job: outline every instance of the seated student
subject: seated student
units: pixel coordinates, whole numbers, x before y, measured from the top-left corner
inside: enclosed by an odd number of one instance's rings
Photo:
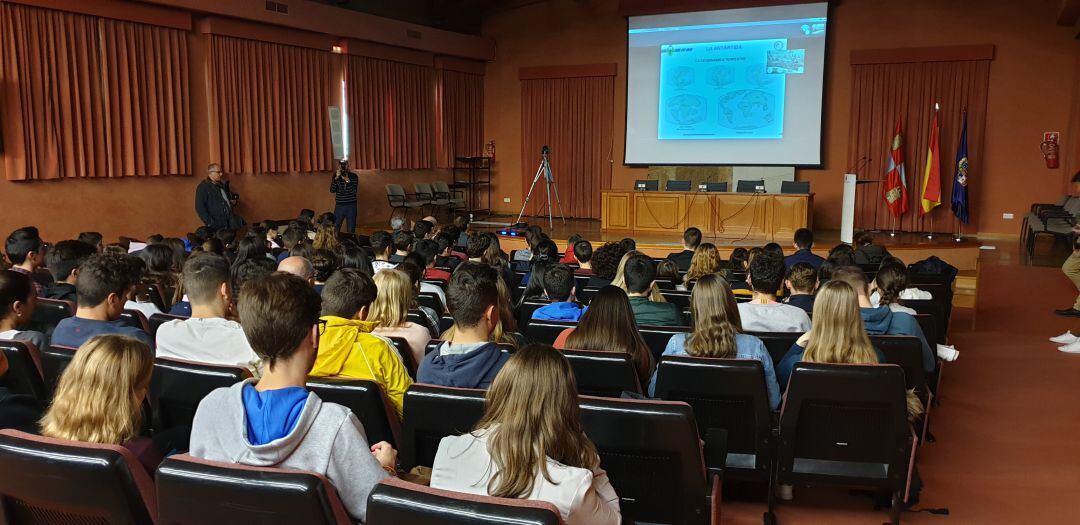
[[[677,265],[673,260],[666,259],[657,263],[657,276],[658,288],[665,290],[681,290],[685,291],[686,287],[681,284],[681,279]]]
[[[77,237],[78,241],[91,245],[97,253],[103,250],[103,235],[99,232],[88,231],[86,232],[81,232]]]
[[[423,240],[431,240],[433,236],[433,232],[435,231],[435,226],[434,222],[430,222],[425,218],[415,222],[412,229],[412,233],[414,238],[414,243]]]
[[[840,243],[831,249],[827,257],[827,261],[831,261],[838,267],[853,266],[857,264],[855,260],[854,252],[854,248],[850,245],[844,243]]]
[[[136,456],[148,474],[153,474],[165,454],[173,449],[167,442],[156,446],[147,438],[139,436],[142,425],[143,403],[147,394],[153,369],[153,354],[142,341],[129,337],[117,335],[99,335],[89,339],[81,345],[59,379],[53,399],[41,422],[41,435],[57,439],[124,446]]]
[[[76,240],[65,240],[59,242],[49,250],[46,256],[47,265],[54,278],[53,284],[47,287],[43,293],[46,298],[73,302],[77,300],[76,289],[79,267],[84,261],[98,252],[93,246]]]
[[[392,268],[396,267],[396,263],[390,261],[394,248],[392,236],[387,231],[375,231],[369,238],[374,256],[374,260],[372,263],[373,272],[377,272],[383,269]]]
[[[872,307],[869,297],[869,287],[865,273],[859,268],[855,266],[849,266],[838,269],[833,273],[832,281],[845,281],[857,294],[860,311],[866,331],[872,335],[904,335],[917,337],[921,341],[924,370],[931,373],[936,367],[936,350],[928,344],[922,331],[916,319],[907,313],[893,311],[887,306]]]
[[[689,288],[690,283],[706,275],[713,274],[720,271],[722,259],[715,245],[708,243],[703,243],[698,246],[691,259],[690,265],[681,283],[683,291]]]
[[[415,238],[411,231],[399,230],[392,235],[392,240],[394,252],[389,258],[389,262],[397,264],[403,262],[405,257],[411,252]]]
[[[632,255],[627,261],[625,267],[625,280],[630,304],[637,324],[649,326],[683,326],[684,321],[681,310],[674,304],[663,302],[654,302],[648,298],[655,286],[656,267],[655,263],[650,257],[643,255]]]
[[[532,249],[532,256],[528,268],[528,272],[522,277],[520,285],[528,285],[532,276],[533,270],[539,265],[543,265],[548,266],[556,264],[560,254],[559,254],[557,246],[554,242],[549,239],[541,238]],[[542,279],[540,284],[542,287]]]
[[[249,344],[240,325],[234,320],[233,291],[231,283],[229,266],[223,257],[208,253],[200,253],[192,256],[186,261],[182,274],[183,287],[191,305],[191,315],[189,319],[168,321],[160,326],[156,334],[157,350],[156,356],[203,363],[246,367],[256,377],[260,376],[261,360]]]
[[[29,433],[38,433],[38,423],[44,411],[42,403],[30,395],[16,393],[9,388],[6,381],[9,365],[6,355],[0,351],[0,429],[12,429]]]
[[[812,231],[806,228],[799,228],[794,235],[794,243],[796,248],[796,252],[784,258],[785,265],[790,269],[795,264],[801,262],[805,262],[817,270],[825,259],[811,251],[814,243],[814,237]]]
[[[910,285],[910,272],[907,266],[901,259],[894,257],[888,257],[881,262],[877,273],[888,268],[887,277],[892,281],[890,285],[895,295],[891,302],[883,303],[900,307],[899,301],[908,300],[930,300],[934,298],[932,293]],[[876,306],[881,302],[881,292],[874,287],[874,283],[870,283],[872,287],[871,303]],[[898,292],[895,290],[902,285]],[[907,312],[913,315],[915,312]]]
[[[451,337],[437,349],[427,354],[418,366],[417,382],[446,386],[469,388],[488,388],[508,358],[495,343],[491,343],[491,335],[500,323],[498,282],[499,276],[495,269],[483,263],[467,262],[461,264],[452,276],[448,289],[448,306],[455,323]]]
[[[335,252],[325,249],[316,249],[311,260],[313,285],[316,291],[320,293],[331,275],[337,270],[339,264],[337,256]]]
[[[636,241],[632,238],[624,238],[619,242],[621,248],[624,252],[636,251]]]
[[[306,237],[306,229],[297,222],[294,221],[289,224],[284,233],[280,236],[284,250],[276,257],[276,262],[280,262],[290,255],[290,250],[297,245],[305,241]]]
[[[784,283],[790,292],[783,302],[786,304],[799,307],[809,314],[813,312],[814,294],[817,287],[817,272],[811,264],[806,262],[798,262],[788,268]]]
[[[442,286],[435,284],[423,281],[425,259],[418,254],[412,252],[396,269],[401,270],[409,277],[414,289],[413,292],[414,298],[421,293],[427,293],[436,295],[439,299],[441,304],[445,306],[447,301],[445,291]],[[417,308],[425,312],[431,320],[433,326],[438,326],[440,317],[445,311],[438,311],[430,307],[420,305]]]
[[[777,409],[780,402],[780,393],[774,372],[772,358],[762,341],[756,337],[742,333],[741,321],[736,303],[726,279],[716,274],[708,274],[699,279],[691,295],[691,314],[693,321],[693,332],[688,334],[675,334],[669,341],[663,353],[668,356],[688,355],[698,357],[757,360],[762,362],[768,395],[772,409]],[[655,396],[655,372],[648,390],[650,396]]]
[[[782,259],[784,259],[784,254],[783,249],[778,243],[774,242],[770,242],[762,247],[762,251],[769,254],[780,257]]]
[[[28,275],[10,270],[0,270],[0,339],[26,342],[33,344],[37,350],[42,351],[46,349],[46,338],[44,334],[36,331],[21,329],[31,322],[37,299],[33,281]]]
[[[384,337],[400,337],[407,341],[414,363],[420,363],[424,358],[427,345],[432,337],[430,330],[424,325],[408,321],[409,310],[417,307],[414,286],[409,276],[399,268],[379,271],[374,278],[377,294],[364,319],[375,323],[374,334]]]
[[[425,263],[423,267],[424,269],[424,279],[440,280],[449,282],[450,277],[450,273],[435,267],[436,259],[439,252],[439,246],[436,241],[428,239],[424,239],[416,242],[414,253],[421,257]]]
[[[172,291],[178,284],[178,279],[173,270],[173,253],[170,247],[162,243],[149,245],[139,252],[138,256],[145,264],[145,269],[140,280],[144,284],[152,284],[160,286],[163,291],[167,293]]]
[[[324,401],[304,387],[316,360],[323,323],[320,319],[320,297],[305,280],[287,274],[277,273],[249,282],[241,292],[239,311],[241,323],[252,347],[266,364],[261,380],[249,379],[229,387],[215,390],[203,399],[195,414],[190,442],[190,454],[196,458],[261,467],[274,467],[312,472],[329,478],[351,518],[362,522],[366,517],[368,495],[379,481],[395,474],[396,452],[388,443],[381,442],[369,447],[363,427],[350,409]],[[326,291],[337,298],[333,277]]]
[[[588,276],[593,275],[592,259],[593,257],[593,246],[588,240],[580,240],[573,244],[572,248],[573,252],[573,258],[577,261],[578,267],[575,271],[575,275]]]
[[[457,237],[455,231],[447,231],[445,230],[436,235],[435,241],[438,245],[439,250],[435,260],[435,265],[446,268],[450,268],[451,272],[464,260],[468,257],[454,250]]]
[[[604,286],[611,285],[618,271],[618,267],[625,252],[619,243],[609,242],[604,244],[594,252],[590,261],[593,271],[586,285],[586,288],[601,288]]]
[[[685,271],[689,269],[695,252],[700,244],[702,239],[702,234],[701,230],[695,227],[690,227],[685,230],[683,236],[683,242],[684,250],[680,252],[668,254],[667,258],[674,261],[678,264],[680,270]]]
[[[371,262],[367,254],[360,248],[354,245],[346,244],[342,250],[340,268],[350,268],[359,270],[370,277],[374,275]]]
[[[615,352],[621,352],[629,355],[634,363],[638,378],[643,388],[647,387],[654,368],[654,359],[648,347],[641,336],[626,294],[622,289],[609,285],[600,289],[580,319],[576,327],[564,329],[553,344],[556,349],[564,349]]]
[[[619,499],[600,463],[596,448],[583,431],[572,369],[564,356],[547,346],[530,344],[513,355],[486,394],[485,414],[470,433],[445,437],[440,442],[431,473],[431,487],[473,494],[543,501],[553,504],[568,525],[618,525],[621,521]]]
[[[10,270],[28,275],[34,280],[35,293],[39,297],[44,296],[44,289],[36,280],[36,269],[44,263],[43,242],[36,227],[28,226],[13,231],[6,239],[5,250],[12,265]]]
[[[878,265],[885,259],[891,256],[885,247],[873,244],[873,235],[869,232],[864,231],[855,235],[853,245],[855,247],[853,255],[855,264],[862,265]]]
[[[552,303],[535,310],[532,315],[532,319],[537,320],[572,321],[577,322],[584,311],[583,306],[573,301],[575,286],[574,272],[566,265],[559,264],[551,267],[546,270],[543,277],[544,291]]]
[[[294,275],[306,281],[314,286],[315,282],[315,272],[314,267],[310,261],[305,257],[293,255],[283,260],[278,264],[277,271]]]
[[[811,328],[810,318],[804,310],[796,306],[776,302],[776,295],[783,282],[785,267],[782,258],[772,254],[762,253],[751,260],[747,281],[753,292],[752,301],[738,304],[743,329],[752,332],[806,332]]]
[[[576,257],[574,251],[575,244],[585,239],[579,234],[572,234],[568,240],[566,248],[559,262],[561,264],[566,264],[570,265],[575,264],[580,264],[580,261]]]
[[[906,266],[899,264],[891,264],[888,259],[883,262],[870,285],[871,296],[870,301],[872,306],[888,306],[891,311],[906,313],[910,315],[918,315],[915,310],[903,305],[901,301],[901,296],[908,287],[908,274]]]
[[[511,263],[521,262],[528,262],[533,260],[533,252],[537,244],[545,238],[541,227],[536,225],[530,225],[525,230],[525,237],[527,248],[514,251]]]
[[[319,340],[317,355],[309,375],[313,377],[335,377],[372,380],[379,384],[394,407],[399,419],[402,415],[402,405],[404,393],[412,383],[408,372],[400,356],[390,342],[373,334],[380,321],[373,317],[373,304],[378,293],[375,281],[355,269],[343,269],[331,276],[322,294],[321,321],[325,322],[325,328]],[[389,272],[400,272],[396,270],[383,270],[379,275]]]
[[[126,325],[120,318],[126,303],[133,293],[139,278],[140,269],[134,259],[128,256],[104,253],[92,256],[81,265],[77,287],[77,308],[75,316],[61,320],[53,331],[51,344],[77,348],[95,335],[115,334],[133,337],[153,348],[154,342],[144,330]]]

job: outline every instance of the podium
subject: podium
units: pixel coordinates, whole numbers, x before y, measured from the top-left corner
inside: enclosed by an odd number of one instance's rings
[[[853,241],[855,206],[855,202],[857,187],[860,185],[872,184],[882,182],[878,179],[858,179],[856,174],[849,173],[844,175],[841,221],[840,240],[845,243],[851,244]]]

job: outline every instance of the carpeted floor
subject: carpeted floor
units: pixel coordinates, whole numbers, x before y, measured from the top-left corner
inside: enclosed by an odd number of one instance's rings
[[[940,405],[933,410],[932,430],[938,442],[923,445],[918,463],[925,482],[921,507],[949,507],[950,516],[904,512],[901,522],[917,524],[1080,524],[1080,355],[1060,353],[1046,338],[1069,329],[1080,334],[1080,320],[1053,316],[1052,309],[1070,306],[1076,295],[1076,290],[1057,268],[1020,266],[1016,243],[999,243],[998,250],[982,252],[977,310],[954,309],[949,339],[961,352],[960,360],[945,366]],[[781,524],[877,524],[887,520],[886,511],[874,512],[869,500],[850,495],[846,489],[795,488],[795,500],[781,504],[776,511]],[[730,525],[761,523],[764,502],[725,500],[723,524]]]

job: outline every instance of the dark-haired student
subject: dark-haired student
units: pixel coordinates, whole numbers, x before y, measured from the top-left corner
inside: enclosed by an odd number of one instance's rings
[[[630,304],[636,321],[638,325],[655,326],[684,326],[684,321],[682,313],[678,307],[671,303],[653,302],[648,298],[655,284],[656,272],[656,264],[650,257],[643,255],[632,255],[627,261],[624,271]]]
[[[593,255],[593,245],[588,241],[582,240],[575,243],[572,248],[574,258],[578,264],[578,269],[574,271],[576,275],[589,276],[593,275],[592,261]]]
[[[392,235],[385,231],[376,231],[370,237],[371,248],[374,254],[374,260],[372,263],[373,272],[377,272],[383,269],[392,268],[396,267],[397,263],[390,260],[394,250],[394,244]]]
[[[543,275],[543,284],[545,293],[552,303],[539,308],[533,312],[532,319],[537,320],[570,321],[577,322],[580,318],[584,310],[583,306],[573,301],[575,279],[573,271],[566,265],[558,264],[547,268]]]
[[[574,250],[576,243],[585,239],[579,234],[572,234],[567,242],[566,248],[559,263],[564,264],[579,264],[580,262],[576,257]]]
[[[738,304],[743,330],[755,332],[807,332],[811,326],[810,319],[806,311],[798,307],[777,302],[777,295],[785,276],[785,268],[783,258],[769,253],[760,253],[751,260],[747,280],[753,291],[751,302]]]
[[[625,252],[620,244],[615,242],[608,242],[599,247],[592,255],[590,261],[593,272],[586,285],[586,288],[594,288],[598,289],[611,284],[615,277],[618,269],[619,264]]]
[[[808,264],[816,270],[821,266],[825,259],[811,251],[814,243],[814,237],[812,231],[806,228],[799,228],[794,235],[794,243],[796,247],[796,252],[784,258],[784,262],[787,268],[791,268],[794,265],[801,262]]]
[[[394,252],[389,258],[389,262],[396,264],[403,262],[405,258],[410,252],[414,243],[415,238],[411,231],[404,230],[400,230],[393,233],[392,237],[392,241]]]
[[[96,252],[100,252],[103,247],[103,236],[100,232],[88,231],[86,232],[82,232],[77,236],[77,240],[90,245],[94,248]]]
[[[500,322],[498,281],[500,277],[495,269],[483,263],[465,262],[454,273],[448,287],[448,306],[455,323],[452,337],[437,349],[427,354],[418,367],[417,381],[430,384],[467,388],[488,388],[508,358],[495,343],[490,342],[491,336]]]
[[[790,292],[783,302],[786,304],[799,307],[809,314],[813,313],[814,293],[817,287],[817,272],[811,264],[806,262],[799,262],[789,267],[784,281],[787,288]]]
[[[92,245],[76,240],[65,240],[59,242],[50,249],[46,256],[47,265],[54,278],[53,284],[47,287],[43,293],[46,298],[73,302],[77,301],[76,287],[80,265],[97,251]]]
[[[416,242],[414,249],[414,253],[420,256],[426,264],[424,266],[424,279],[428,279],[449,281],[450,277],[450,273],[435,267],[437,257],[440,252],[438,242],[430,239],[423,239]]]
[[[462,253],[454,251],[458,237],[455,230],[451,231],[445,229],[435,236],[435,240],[438,245],[439,250],[436,259],[435,265],[446,268],[450,268],[452,272],[462,261],[467,259],[466,255]]]
[[[395,474],[396,452],[388,443],[381,442],[369,447],[363,427],[351,410],[340,405],[322,401],[317,394],[306,391],[306,381],[317,356],[320,336],[326,326],[320,319],[321,299],[309,284],[296,276],[276,273],[249,282],[241,292],[239,311],[242,326],[253,348],[266,364],[263,377],[257,381],[250,379],[226,388],[217,389],[202,400],[195,415],[190,442],[190,454],[197,458],[261,467],[275,467],[306,471],[325,476],[335,488],[350,518],[363,522],[366,517],[368,495],[378,482]]]
[[[873,244],[873,234],[866,232],[861,232],[853,238],[853,244],[855,248],[853,253],[855,265],[878,265],[885,259],[892,256],[884,246]]]
[[[5,244],[5,251],[12,265],[11,270],[28,275],[34,280],[36,269],[44,263],[43,242],[36,227],[28,226],[13,231],[7,238]],[[41,297],[45,294],[43,287],[35,280],[34,284],[36,296]]]
[[[144,330],[126,325],[120,318],[126,303],[132,296],[140,275],[140,266],[129,256],[104,253],[92,256],[81,265],[77,287],[77,308],[75,316],[60,320],[52,335],[52,344],[77,348],[94,336],[112,334],[132,337],[154,348],[154,341]]]
[[[702,234],[701,230],[695,227],[690,227],[685,230],[683,236],[684,251],[668,254],[667,259],[675,261],[680,270],[684,271],[688,270],[691,264],[693,256],[702,239]]]
[[[28,342],[32,344],[40,351],[45,349],[46,343],[45,335],[36,331],[23,329],[32,319],[37,300],[36,292],[33,281],[28,275],[10,270],[0,270],[0,339]]]

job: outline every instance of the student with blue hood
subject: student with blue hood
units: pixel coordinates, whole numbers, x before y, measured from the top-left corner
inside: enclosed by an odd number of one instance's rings
[[[532,320],[545,320],[578,322],[584,311],[584,307],[572,300],[575,290],[575,279],[573,270],[568,266],[560,264],[549,268],[544,272],[543,279],[544,289],[548,298],[552,300],[551,304],[539,308],[532,313]]]
[[[421,383],[462,388],[488,388],[508,358],[495,343],[491,342],[491,336],[500,322],[499,309],[498,272],[490,266],[479,262],[462,262],[453,274],[448,287],[447,296],[448,308],[455,321],[452,337],[436,350],[428,353],[418,367],[417,381]]]

